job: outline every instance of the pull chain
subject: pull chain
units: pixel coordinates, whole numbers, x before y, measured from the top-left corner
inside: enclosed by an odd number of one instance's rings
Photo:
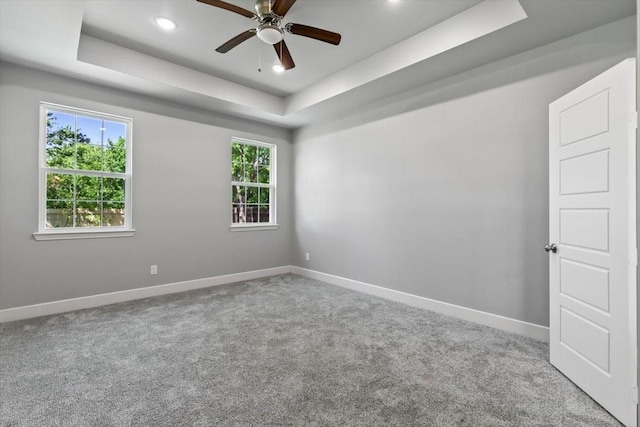
[[[261,72],[261,53],[260,46],[258,43],[258,72]]]

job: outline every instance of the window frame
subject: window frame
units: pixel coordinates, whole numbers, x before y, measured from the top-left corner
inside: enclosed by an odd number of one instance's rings
[[[276,181],[277,173],[277,145],[275,144],[258,141],[237,137],[232,137],[230,147],[230,155],[229,160],[233,161],[233,144],[236,143],[270,149],[269,170],[269,185],[263,184],[240,181],[233,181],[232,171],[230,169],[229,176],[231,177],[230,184],[230,193],[227,199],[232,201],[231,206],[233,210],[233,188],[238,185],[240,186],[260,188],[269,188],[269,223],[254,222],[250,223],[234,223],[233,219],[229,227],[230,231],[249,231],[272,230],[280,228],[277,222],[277,185]]]
[[[123,237],[132,237],[136,231],[133,227],[132,214],[132,134],[133,119],[127,117],[41,101],[39,115],[38,167],[39,171],[38,208],[38,231],[32,234],[36,240],[54,240]],[[56,168],[47,166],[47,125],[47,115],[49,111],[64,113],[79,116],[115,122],[124,124],[126,128],[125,161],[125,173]],[[47,174],[51,172],[57,172],[73,174],[80,174],[84,176],[97,176],[124,179],[124,226],[96,227],[73,227],[47,228]]]

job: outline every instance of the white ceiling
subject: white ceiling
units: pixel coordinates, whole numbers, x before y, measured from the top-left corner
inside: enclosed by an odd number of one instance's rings
[[[278,60],[273,48],[254,37],[224,55],[213,50],[234,36],[256,26],[255,22],[240,15],[191,0],[179,1],[127,1],[90,1],[84,6],[83,33],[238,83],[280,96],[290,95],[339,70],[403,40],[479,2],[479,0],[457,0],[437,3],[430,1],[410,1],[402,5],[385,1],[357,0],[340,1],[322,0],[301,0],[292,7],[284,21],[325,28],[343,34],[344,38],[339,47],[298,36],[286,34],[286,42],[298,66],[285,74],[277,75],[270,68]],[[179,26],[170,33],[155,26],[152,19],[157,16],[171,17]],[[250,0],[233,0],[228,2],[252,11],[254,2]],[[258,72],[259,57],[262,63],[263,73]]]
[[[343,35],[339,47],[295,35],[286,35],[286,42],[297,66],[293,69],[277,75],[270,67],[277,61],[274,49],[254,37],[224,55],[214,51],[217,46],[255,25],[253,21],[240,15],[191,0],[84,1],[78,0],[0,0],[0,59],[68,75],[85,80],[174,101],[203,109],[293,128],[328,119],[344,111],[432,82],[443,74],[455,74],[635,14],[636,0],[401,0],[395,3],[384,0],[298,0],[283,20],[327,29]],[[156,27],[154,17],[169,17],[177,23],[176,31],[168,32]],[[233,4],[252,10],[253,0],[231,0]],[[435,68],[441,71],[437,76],[429,71]]]

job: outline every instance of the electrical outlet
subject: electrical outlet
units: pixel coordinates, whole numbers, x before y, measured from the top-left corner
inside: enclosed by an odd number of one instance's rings
[[[151,275],[155,275],[158,274],[158,266],[156,265],[151,265],[150,269],[150,273]]]
[[[306,253],[305,258],[308,262],[310,259],[310,254],[308,253]]]

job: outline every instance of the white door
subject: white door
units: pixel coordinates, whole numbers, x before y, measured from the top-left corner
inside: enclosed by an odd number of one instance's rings
[[[545,248],[550,254],[550,362],[626,426],[637,426],[636,272],[637,258],[636,244],[635,181],[636,159],[635,148],[636,117],[635,110],[635,59],[628,59],[550,104],[550,244]]]

